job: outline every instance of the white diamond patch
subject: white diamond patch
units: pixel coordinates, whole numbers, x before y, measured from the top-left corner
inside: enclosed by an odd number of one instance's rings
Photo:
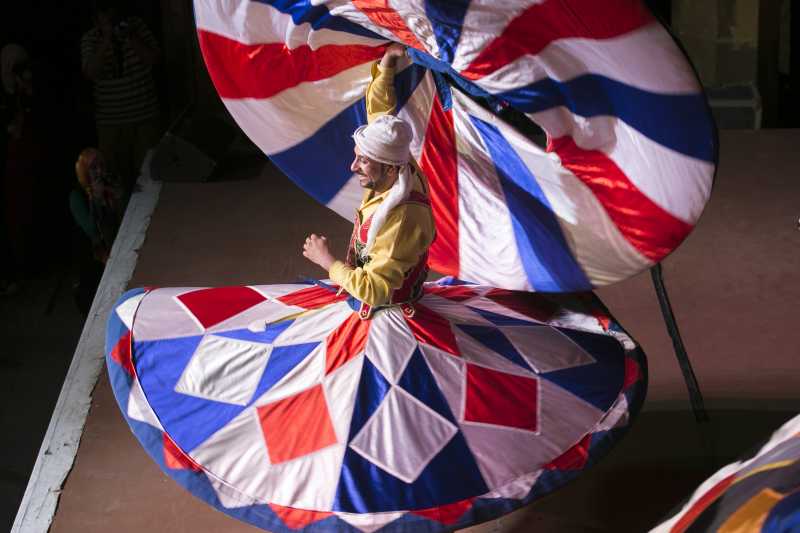
[[[177,392],[210,400],[239,405],[246,405],[254,394],[272,349],[270,345],[211,335],[203,338],[189,362],[175,388]]]
[[[406,483],[411,483],[416,480],[431,460],[438,454],[457,432],[457,428],[443,417],[400,388],[393,387],[374,414],[351,443],[351,448],[373,463]]]

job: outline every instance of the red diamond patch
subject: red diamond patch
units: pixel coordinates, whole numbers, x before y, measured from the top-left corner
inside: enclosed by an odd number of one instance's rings
[[[203,289],[186,293],[176,297],[199,322],[206,329],[224,321],[266,300],[264,296],[253,289],[243,286],[236,286],[232,287],[224,287]]]
[[[467,368],[467,381],[465,415],[465,421],[482,423],[536,431],[538,426],[538,383],[536,379],[523,376],[514,375],[469,364]]]
[[[282,463],[308,454],[336,443],[337,439],[331,420],[321,384],[295,395],[258,408],[257,412],[265,439],[271,464]]]

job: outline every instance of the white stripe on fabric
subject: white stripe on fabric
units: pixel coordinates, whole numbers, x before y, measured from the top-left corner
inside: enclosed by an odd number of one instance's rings
[[[533,290],[520,259],[510,215],[494,165],[484,145],[480,135],[473,126],[462,103],[462,98],[453,90],[453,117],[458,152],[457,156],[459,203],[459,277],[473,282],[519,290]],[[493,269],[487,269],[485,265],[492,265]]]
[[[322,28],[314,31],[310,23],[295,25],[290,15],[282,12],[269,5],[254,1],[222,2],[215,0],[195,0],[196,25],[198,29],[209,31],[245,44],[282,43],[291,49],[306,45],[315,50],[326,45],[363,45],[374,46],[381,44],[383,40]]]
[[[714,164],[684,155],[654,141],[616,117],[602,116],[587,118],[572,114],[566,107],[558,107],[543,112],[526,115],[541,126],[553,139],[569,135],[581,149],[597,150],[606,154],[641,192],[660,207],[682,221],[694,225],[699,218],[710,196],[714,168]]]
[[[137,421],[146,423],[162,431],[164,431],[160,421],[147,400],[138,379],[133,379],[128,399],[127,416],[132,419]]]
[[[593,286],[599,286],[615,282],[633,275],[653,264],[627,241],[590,189],[573,174],[562,167],[556,154],[547,154],[512,128],[454,90],[453,97],[473,115],[496,126],[534,176],[555,214],[571,252]],[[484,240],[474,243],[480,252],[484,248]],[[483,258],[477,265],[492,264],[485,262],[490,258]],[[506,232],[512,233],[509,221]]]
[[[432,75],[427,71],[422,80],[421,80],[411,96],[403,107],[398,113],[398,116],[411,124],[413,132],[413,138],[410,147],[410,151],[415,160],[419,161],[424,147],[425,137],[429,123],[430,114],[434,98],[435,86]]]
[[[536,55],[525,55],[475,82],[489,92],[495,93],[522,87],[546,78],[558,81],[567,81],[586,74],[600,75],[639,89],[660,94],[676,94],[697,93],[701,90],[692,70],[686,64],[686,59],[667,31],[657,21],[623,35],[607,39],[570,38],[553,41]]]
[[[434,57],[439,57],[439,48],[433,28],[430,22],[424,14],[426,13],[426,0],[388,0],[390,7],[394,9],[402,19],[421,44],[426,47],[427,53]]]
[[[425,10],[424,0],[388,0],[389,9],[394,9],[403,20],[408,28],[412,32],[422,45],[426,47],[429,54],[438,57],[438,45],[430,23],[424,16]],[[366,15],[354,6],[350,1],[340,0],[335,0],[324,3],[331,13],[343,17],[392,41],[398,42],[399,38],[389,30],[377,25]],[[315,4],[324,2],[311,2]]]
[[[368,513],[363,514],[336,512],[335,515],[342,520],[363,533],[372,533],[382,528],[388,524],[397,520],[407,513],[404,511],[399,511],[395,512],[390,512]]]
[[[397,37],[388,29],[375,25],[373,21],[365,14],[354,6],[350,0],[311,0],[311,3],[315,5],[324,4],[331,14],[345,19],[386,38],[389,41],[396,41]]]
[[[491,41],[497,38],[506,28],[508,24],[533,5],[543,3],[545,0],[527,0],[515,2],[511,6],[507,3],[499,8],[496,0],[471,0],[464,18],[455,57],[452,62],[452,67],[458,71],[465,69]]]
[[[356,209],[360,204],[365,190],[361,187],[358,174],[353,174],[344,185],[326,205],[327,207],[346,219],[350,220],[354,218]]]
[[[338,368],[323,380],[324,395],[329,412],[330,419],[337,437],[337,442],[346,443],[349,436],[352,415],[356,401],[356,397],[360,381],[360,377],[363,367],[364,357],[355,357]]]
[[[147,292],[143,292],[126,300],[115,309],[117,315],[128,330],[132,330],[135,315],[139,305]]]
[[[205,330],[197,320],[177,298],[179,295],[201,289],[202,288],[159,288],[148,292],[141,302],[133,323],[132,336],[134,341],[157,340],[167,338],[176,338],[200,335]]]
[[[273,155],[290,148],[310,137],[329,121],[349,106],[362,98],[370,78],[371,61],[346,70],[332,77],[312,82],[304,82],[294,87],[287,89],[268,99],[223,99],[224,104],[246,135],[252,140],[268,155]]]

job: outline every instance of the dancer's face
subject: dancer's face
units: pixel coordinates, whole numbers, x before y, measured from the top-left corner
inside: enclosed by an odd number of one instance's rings
[[[354,159],[351,165],[351,171],[358,176],[361,187],[381,192],[388,190],[397,178],[397,168],[371,159],[362,154],[357,145],[354,149]]]

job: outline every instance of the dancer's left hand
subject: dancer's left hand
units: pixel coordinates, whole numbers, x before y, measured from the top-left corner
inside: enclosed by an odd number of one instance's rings
[[[305,257],[325,270],[328,271],[336,259],[330,252],[326,236],[318,236],[312,233],[305,241],[303,248],[303,255]]]

